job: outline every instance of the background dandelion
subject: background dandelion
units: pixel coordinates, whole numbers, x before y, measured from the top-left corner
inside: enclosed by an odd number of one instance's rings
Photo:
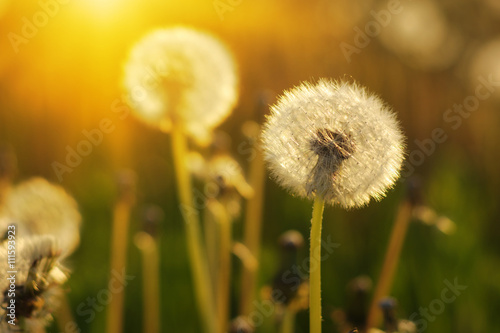
[[[176,27],[154,31],[142,39],[131,51],[125,66],[124,84],[129,94],[130,103],[139,118],[154,126],[158,126],[167,132],[174,126],[183,126],[191,136],[201,142],[206,142],[211,136],[210,131],[227,117],[236,101],[237,97],[235,67],[228,50],[217,40],[207,33],[182,27]]]
[[[44,179],[40,178],[34,178],[23,182],[13,187],[6,197],[4,203],[0,208],[0,214],[17,226],[20,235],[52,235],[56,240],[59,248],[63,251],[63,255],[67,256],[73,252],[79,244],[80,240],[80,230],[81,218],[76,201],[61,187],[50,183]]]

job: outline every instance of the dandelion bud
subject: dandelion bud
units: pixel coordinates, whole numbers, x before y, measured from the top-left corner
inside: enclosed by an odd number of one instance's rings
[[[366,325],[367,311],[369,304],[369,297],[372,287],[372,280],[367,276],[358,276],[350,281],[347,287],[348,296],[347,299],[348,299],[346,313],[346,320],[354,326],[363,327]]]
[[[417,333],[418,331],[416,325],[412,321],[406,320],[400,320],[398,323],[398,333]]]
[[[202,160],[201,154],[191,153],[189,157],[192,162],[192,168],[191,172],[200,179],[206,181],[206,188],[210,188],[213,192],[210,197],[216,199],[224,206],[231,217],[235,218],[239,216],[241,208],[241,197],[247,198],[253,196],[253,188],[247,182],[244,176],[243,171],[239,163],[228,154],[221,154],[217,155],[206,162]]]
[[[303,237],[301,233],[295,230],[289,230],[281,235],[279,239],[279,243],[281,247],[285,250],[294,251],[302,247],[304,243],[304,241]]]
[[[161,207],[154,205],[148,205],[144,210],[142,216],[142,229],[147,233],[153,237],[157,237],[159,234],[160,225],[164,218],[164,213]]]
[[[388,332],[393,332],[397,331],[397,324],[396,311],[397,301],[393,298],[388,297],[384,299],[379,302],[379,305],[382,310],[384,318],[384,322],[385,330]]]
[[[403,160],[404,138],[394,114],[379,98],[369,94],[361,87],[354,83],[338,82],[322,79],[315,85],[306,83],[285,92],[275,105],[271,107],[271,114],[268,118],[262,135],[264,152],[272,175],[282,186],[299,196],[312,198],[316,195],[322,195],[329,204],[337,204],[345,208],[364,206],[373,198],[379,200],[399,176],[399,171]]]
[[[14,187],[8,194],[5,199],[5,203],[2,208],[2,212],[7,221],[12,222],[18,225],[20,235],[51,235],[55,237],[64,255],[72,253],[79,243],[80,238],[79,233],[81,218],[76,202],[62,187],[52,184],[42,178],[33,178]]]
[[[255,331],[248,318],[242,316],[238,316],[240,317],[235,318],[231,323],[229,331],[231,333],[252,333]]]
[[[143,38],[132,50],[125,66],[124,84],[129,96],[131,105],[137,117],[149,124],[160,128],[164,131],[169,131],[172,126],[182,126],[185,131],[200,143],[207,143],[211,137],[211,130],[222,122],[229,114],[237,99],[235,66],[231,56],[225,47],[217,39],[206,33],[183,27],[155,30]]]

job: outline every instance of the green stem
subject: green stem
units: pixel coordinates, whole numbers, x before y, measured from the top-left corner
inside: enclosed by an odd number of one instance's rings
[[[321,333],[321,320],[322,322],[321,313],[321,234],[324,203],[322,196],[317,195],[314,202],[311,231],[310,248],[310,293],[309,297],[310,313],[310,333]]]
[[[258,260],[260,252],[260,243],[264,192],[265,182],[265,169],[262,151],[257,149],[255,158],[252,162],[250,172],[250,184],[254,190],[254,194],[247,203],[245,220],[244,239],[243,243],[254,257]],[[240,314],[248,316],[253,309],[252,303],[254,299],[257,285],[257,280],[258,266],[254,268],[243,267],[241,287]]]
[[[280,333],[292,333],[294,332],[295,322],[295,311],[289,308],[291,307],[287,306],[284,314],[283,319],[281,324]]]
[[[367,330],[376,327],[381,320],[382,314],[379,308],[379,303],[382,298],[389,295],[397,266],[402,250],[411,217],[412,206],[409,201],[405,201],[400,204],[393,227],[380,275],[369,310],[367,322]]]
[[[219,264],[217,278],[217,285],[216,289],[217,293],[217,302],[218,325],[221,332],[227,332],[227,326],[229,319],[230,278],[231,268],[231,255],[232,233],[232,222],[224,206],[219,202],[215,200],[210,200],[208,203],[208,207],[218,224],[218,229],[219,235],[218,239],[219,245],[219,256],[218,260]]]
[[[175,126],[172,130],[172,146],[178,193],[185,222],[188,252],[190,260],[192,275],[195,286],[195,293],[202,320],[204,331],[208,333],[216,333],[216,328],[213,295],[211,289],[211,282],[207,262],[202,249],[201,232],[198,211],[193,205],[192,187],[191,178],[188,172],[185,164],[187,151],[187,143],[182,129]]]

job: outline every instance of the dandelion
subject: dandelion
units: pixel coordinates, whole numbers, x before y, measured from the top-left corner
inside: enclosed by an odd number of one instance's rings
[[[314,199],[310,251],[310,333],[321,332],[320,268],[321,228],[324,203],[335,204],[345,208],[359,207],[367,204],[371,198],[381,199],[387,189],[392,186],[398,177],[403,158],[403,136],[394,115],[379,98],[368,94],[364,89],[354,83],[336,82],[322,79],[315,85],[305,83],[285,93],[271,109],[262,137],[265,157],[272,175],[280,184],[299,196]]]
[[[403,158],[403,137],[394,114],[377,97],[370,95],[360,86],[343,82],[334,82],[323,79],[314,86],[307,83],[286,92],[272,108],[263,133],[263,145],[266,159],[272,176],[282,185],[296,195],[312,199],[317,195],[322,195],[327,202],[349,208],[366,205],[372,198],[381,199],[386,189],[391,186],[399,176],[399,171]]]
[[[186,225],[187,243],[198,306],[203,319],[204,327],[207,332],[216,332],[213,296],[210,287],[211,283],[206,259],[202,250],[201,231],[198,212],[193,206],[193,190],[191,176],[185,168],[188,152],[186,135],[190,137],[200,144],[209,144],[212,134],[212,130],[228,116],[236,101],[237,95],[236,90],[237,82],[234,63],[231,56],[223,44],[209,34],[184,27],[177,27],[157,30],[146,36],[132,49],[128,60],[125,65],[124,85],[128,93],[129,101],[136,116],[149,124],[171,133],[171,143],[180,205]]]
[[[469,79],[471,88],[476,88],[478,83],[478,78],[482,78],[484,80],[492,81],[496,83],[500,78],[500,37],[489,41],[480,46],[473,54],[472,57],[469,70]],[[500,93],[498,89],[494,89],[488,88],[497,101],[500,99]]]
[[[156,30],[144,37],[132,50],[126,63],[124,83],[136,116],[147,123],[168,132],[175,126],[182,126],[188,135],[200,142],[207,142],[212,129],[221,123],[229,114],[237,99],[235,65],[230,54],[223,44],[207,33],[183,27]]]
[[[232,221],[239,215],[241,206],[241,197],[249,197],[253,195],[253,188],[246,182],[241,166],[230,155],[220,153],[207,161],[201,170],[198,166],[192,171],[198,171],[198,176],[206,181],[206,188],[211,188],[210,195],[205,202],[207,210],[206,221],[206,242],[208,258],[210,263],[218,266],[218,274],[213,274],[216,281],[217,299],[217,304],[219,316],[219,326],[221,331],[226,331],[229,309],[230,287],[231,258],[232,240]],[[196,158],[197,154],[192,154],[192,160],[200,160],[200,157]]]
[[[33,178],[17,185],[9,192],[5,199],[4,205],[0,208],[0,214],[2,214],[9,220],[17,224],[20,235],[50,235],[54,236],[63,252],[63,255],[69,255],[75,250],[79,243],[80,238],[79,233],[81,218],[76,201],[61,187],[53,184],[42,178]]]
[[[391,16],[391,23],[382,29],[379,38],[382,44],[397,55],[403,61],[415,68],[427,70],[438,70],[447,68],[453,64],[458,58],[462,49],[463,42],[457,30],[448,21],[437,3],[430,0],[423,0],[407,3],[402,11],[396,15]]]
[[[57,247],[57,241],[53,236],[43,235],[16,239],[15,288],[12,288],[11,282],[5,275],[0,282],[0,296],[2,306],[0,310],[2,320],[0,324],[0,331],[5,332],[17,331],[19,327],[31,332],[41,331],[52,319],[52,312],[58,304],[58,300],[63,294],[61,286],[67,279],[67,273],[58,260],[62,251]],[[13,270],[7,266],[8,241],[0,244],[0,265],[2,273]],[[8,316],[12,312],[6,307],[11,303],[10,299],[15,299],[15,316]]]

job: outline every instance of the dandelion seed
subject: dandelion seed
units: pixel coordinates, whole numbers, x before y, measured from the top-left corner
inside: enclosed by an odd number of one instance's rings
[[[79,231],[81,220],[76,201],[61,187],[53,184],[41,178],[34,178],[21,183],[13,188],[7,195],[3,206],[0,210],[8,222],[12,222],[18,225],[19,233],[23,235],[53,235],[57,240],[58,244],[63,251],[65,255],[72,253],[79,243]]]
[[[15,266],[16,270],[15,291],[12,297],[10,280],[3,278],[0,282],[0,296],[2,306],[0,310],[2,320],[0,324],[0,332],[11,332],[12,328],[16,329],[21,325],[27,331],[32,331],[45,327],[51,319],[51,313],[57,305],[58,299],[63,292],[60,286],[67,280],[67,274],[58,261],[61,251],[57,246],[57,240],[51,235],[16,238],[16,259]],[[6,307],[14,296],[16,306],[16,326],[9,325]],[[12,270],[7,268],[7,241],[0,245],[0,266],[3,273]]]
[[[316,195],[322,195],[327,202],[349,208],[366,205],[372,199],[381,199],[387,189],[392,186],[398,177],[403,158],[403,136],[395,116],[379,98],[369,94],[361,87],[354,83],[338,82],[322,79],[315,85],[305,83],[286,92],[271,109],[263,134],[263,145],[266,159],[273,177],[284,187],[299,196],[312,198]]]
[[[183,126],[185,131],[198,142],[206,143],[210,137],[211,130],[222,122],[229,114],[237,99],[235,66],[232,57],[222,43],[207,33],[183,27],[155,30],[143,38],[132,50],[125,66],[125,75],[124,84],[129,96],[132,107],[137,117],[149,124],[168,132],[172,126]]]

